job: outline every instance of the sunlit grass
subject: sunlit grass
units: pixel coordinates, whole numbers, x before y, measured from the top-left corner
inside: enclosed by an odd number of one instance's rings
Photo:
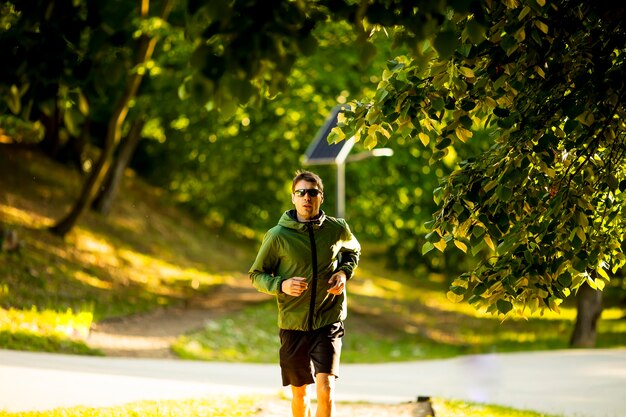
[[[102,408],[82,407],[61,408],[45,411],[12,412],[0,411],[0,417],[64,417],[68,416],[79,417],[170,417],[191,416],[214,417],[245,417],[259,415],[260,405],[269,398],[254,396],[226,397],[215,396],[210,398],[198,399],[135,402],[119,406]],[[431,400],[436,415],[450,417],[559,417],[552,415],[526,410],[521,410],[494,405],[470,403],[435,398]],[[283,398],[274,398],[269,400],[281,401],[285,409],[289,410],[289,401]],[[340,413],[342,408],[347,408],[351,404],[338,402],[337,407]],[[384,405],[377,405],[375,409],[381,412],[386,412]]]
[[[236,362],[276,362],[278,358],[278,347],[277,309],[275,301],[268,301],[230,315],[223,319],[208,321],[202,330],[189,335],[181,336],[172,347],[173,351],[183,358],[215,361]]]
[[[0,417],[117,417],[169,417],[192,416],[215,417],[245,417],[257,414],[256,404],[259,400],[255,397],[247,397],[215,397],[208,399],[172,400],[168,401],[151,401],[135,402],[119,406],[103,408],[82,407],[62,408],[46,411],[12,412],[0,411]]]
[[[218,286],[229,285],[243,277],[241,265],[248,261],[246,243],[232,241],[197,223],[192,217],[174,207],[161,192],[148,187],[130,174],[124,181],[123,199],[117,200],[109,217],[88,211],[69,234],[62,239],[45,230],[66,214],[80,189],[81,177],[69,168],[55,163],[34,153],[24,152],[21,159],[3,159],[0,163],[0,229],[16,231],[20,243],[18,251],[0,253],[0,308],[30,312],[33,307],[39,312],[48,311],[63,315],[69,308],[74,314],[91,313],[94,321],[153,310],[158,307],[182,304],[192,297],[201,297]],[[36,326],[28,333],[45,337],[50,336],[41,328]]]
[[[47,333],[70,336],[74,336],[87,335],[93,319],[92,313],[84,311],[79,313],[75,313],[70,310],[63,312],[58,312],[47,310],[39,311],[34,307],[29,310],[5,309],[0,308],[0,330],[25,330],[33,332],[41,331]]]
[[[0,346],[11,349],[39,351],[41,350],[67,353],[88,354],[100,354],[97,350],[89,349],[83,341],[88,335],[93,317],[91,313],[84,311],[76,314],[70,310],[63,312],[57,312],[49,310],[40,311],[34,307],[29,310],[6,309],[0,308]]]
[[[520,410],[496,405],[469,403],[451,400],[433,399],[433,405],[436,415],[458,417],[552,417],[557,417],[557,415],[547,414],[536,412],[529,410]]]
[[[348,284],[349,311],[341,360],[346,363],[365,363],[442,358],[468,354],[563,349],[567,348],[574,324],[575,312],[572,308],[563,308],[561,318],[553,313],[526,318],[513,317],[503,321],[500,317],[476,311],[466,303],[452,303],[445,295],[445,284],[436,277],[430,280],[428,276],[417,277],[407,272],[390,271],[364,257],[357,274]],[[212,321],[203,329],[178,339],[173,350],[183,357],[204,360],[276,363],[279,342],[277,334],[275,301],[247,308],[224,319]],[[626,346],[626,321],[621,319],[625,312],[618,308],[608,309],[598,326],[598,347]]]

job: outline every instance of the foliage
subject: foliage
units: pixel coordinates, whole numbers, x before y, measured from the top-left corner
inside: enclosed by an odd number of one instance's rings
[[[0,92],[5,98],[0,106],[0,112],[33,124],[33,132],[44,123],[48,135],[53,135],[60,123],[59,133],[65,141],[78,136],[87,117],[95,123],[106,121],[106,108],[119,93],[124,69],[132,65],[130,44],[126,48],[124,43],[132,39],[132,31],[136,29],[127,17],[134,6],[127,2],[109,2],[105,4],[75,1],[39,2],[4,2],[0,17],[3,24],[0,30],[0,45],[5,54],[5,59],[14,65],[3,66],[0,72]],[[24,137],[9,124],[9,133],[19,139]],[[37,140],[42,136],[31,134],[24,139]]]
[[[465,299],[479,308],[502,314],[548,308],[557,311],[562,301],[585,282],[600,290],[626,261],[622,245],[624,230],[623,198],[626,185],[624,134],[624,56],[626,37],[621,21],[624,9],[566,1],[484,2],[471,13],[450,13],[434,42],[422,41],[415,53],[391,60],[371,102],[355,102],[343,127],[337,128],[331,141],[354,135],[370,148],[392,136],[420,138],[434,163],[470,141],[477,129],[491,129],[495,142],[488,150],[467,156],[454,172],[444,178],[434,195],[438,204],[422,253],[454,247],[475,254],[488,250],[489,257],[453,282],[448,296],[454,300]]]
[[[296,169],[301,168],[301,157],[321,124],[335,104],[373,88],[375,84],[371,79],[380,70],[374,65],[359,69],[360,55],[353,47],[354,37],[351,28],[344,24],[323,24],[314,32],[319,43],[316,55],[296,61],[289,79],[289,89],[259,108],[239,108],[231,118],[224,120],[206,112],[205,107],[186,104],[176,107],[179,112],[178,120],[184,120],[184,126],[176,124],[163,125],[159,131],[166,141],[144,141],[133,166],[153,183],[171,190],[178,199],[194,212],[216,224],[243,224],[254,230],[266,229],[274,224],[280,212],[290,206],[289,185]],[[332,170],[325,167],[315,167],[330,175],[323,176],[329,180],[326,209],[333,211]],[[163,92],[174,85],[163,85]],[[334,59],[338,54],[343,58],[339,61]],[[379,43],[382,48],[387,40]]]
[[[391,39],[383,36],[372,40],[379,53],[368,66],[362,66],[360,52],[353,47],[357,37],[346,23],[318,24],[313,33],[319,44],[314,55],[296,60],[288,80],[289,88],[259,108],[241,108],[227,121],[189,99],[167,106],[173,112],[169,118],[159,109],[160,118],[143,131],[156,140],[143,141],[133,164],[134,168],[153,183],[168,189],[191,211],[215,225],[229,227],[240,223],[253,231],[262,231],[274,225],[280,212],[289,208],[289,183],[296,169],[302,167],[301,157],[334,104],[372,93],[386,62],[384,57],[392,52]],[[389,247],[390,266],[413,268],[427,261],[435,269],[462,268],[461,253],[424,259],[420,256],[426,230],[423,224],[436,208],[431,196],[439,177],[450,172],[456,160],[450,157],[438,167],[428,167],[429,156],[418,140],[400,138],[385,145],[395,150],[394,157],[368,159],[347,166],[348,217],[352,227],[361,239],[384,241]],[[163,75],[151,77],[148,88],[158,88],[160,96],[176,88],[176,77],[166,70],[176,64],[165,59],[157,61]],[[324,210],[333,216],[336,202],[334,166],[311,166],[324,178],[326,187]],[[356,154],[366,150],[360,144],[352,152]],[[170,51],[182,51],[179,47],[171,46]],[[167,118],[177,121],[166,125]],[[166,45],[170,38],[162,40]]]
[[[354,135],[367,150],[392,141],[404,147],[419,160],[388,167],[390,175],[404,175],[402,184],[387,184],[366,168],[355,170],[361,184],[373,177],[379,185],[354,203],[355,213],[371,214],[354,221],[356,230],[386,239],[395,253],[395,265],[416,266],[406,259],[446,248],[455,248],[455,258],[430,260],[432,268],[466,267],[457,251],[489,256],[455,281],[448,296],[503,314],[548,308],[554,310],[584,282],[601,289],[626,261],[622,248],[625,180],[623,142],[624,31],[622,6],[583,4],[567,0],[454,1],[333,1],[264,2],[190,1],[177,3],[168,19],[150,16],[134,4],[119,1],[103,3],[65,0],[52,3],[7,2],[0,10],[0,45],[14,66],[0,69],[2,127],[31,141],[56,130],[59,143],[79,139],[88,131],[111,157],[123,129],[126,112],[147,118],[144,133],[168,146],[158,150],[156,142],[146,147],[143,161],[155,166],[173,149],[162,170],[154,170],[183,201],[218,225],[230,219],[253,229],[269,224],[287,189],[281,178],[290,176],[315,123],[336,102],[343,103],[359,94],[369,98],[354,100],[342,128],[334,131],[333,141]],[[341,63],[326,46],[349,38],[353,47],[340,50],[354,73],[375,62],[376,52],[387,54],[381,38],[399,48],[371,94],[374,77],[338,75]],[[131,95],[117,118],[116,104],[127,81],[149,75],[138,96]],[[153,59],[133,61],[138,43],[160,40]],[[426,200],[432,188],[438,204],[429,234],[421,238],[426,210],[434,206]],[[103,165],[98,164],[79,201],[88,201],[99,185]],[[58,231],[65,231],[83,211],[76,209]],[[398,198],[398,210],[379,196],[385,193]],[[338,23],[354,32],[351,37],[335,32]],[[263,99],[282,96],[286,101],[267,104]],[[417,165],[427,160],[432,165],[428,174]],[[440,188],[431,187],[435,176],[443,179]],[[321,68],[328,72],[317,80],[312,75]],[[484,139],[493,139],[493,146],[485,150]],[[109,118],[116,128],[102,129]],[[150,6],[169,6],[168,0]],[[297,98],[308,103],[294,107]]]

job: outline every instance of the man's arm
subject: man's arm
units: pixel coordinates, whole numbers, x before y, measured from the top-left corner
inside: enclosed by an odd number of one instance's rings
[[[355,236],[352,233],[348,225],[344,222],[344,232],[342,236],[342,245],[339,256],[339,263],[336,272],[343,271],[348,281],[351,278],[358,264],[360,256],[361,248],[359,243]]]
[[[279,264],[280,259],[276,248],[274,236],[268,231],[264,238],[255,260],[249,271],[249,275],[253,285],[258,291],[272,295],[278,295],[281,291],[281,285],[285,278],[280,276],[274,275]]]

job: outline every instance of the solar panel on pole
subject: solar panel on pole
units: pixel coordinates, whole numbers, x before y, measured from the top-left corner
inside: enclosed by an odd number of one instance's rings
[[[304,156],[304,165],[335,165],[337,172],[337,190],[336,217],[345,217],[345,166],[346,160],[354,144],[354,139],[352,138],[333,144],[328,144],[328,136],[332,130],[338,124],[338,115],[347,107],[343,105],[339,105],[334,107],[324,124],[319,130],[307,150]]]
[[[329,144],[327,138],[333,128],[337,126],[339,113],[347,106],[340,105],[334,107],[324,124],[318,131],[315,137],[307,149],[304,159],[304,165],[334,165],[344,163],[354,144],[353,138],[334,144]]]

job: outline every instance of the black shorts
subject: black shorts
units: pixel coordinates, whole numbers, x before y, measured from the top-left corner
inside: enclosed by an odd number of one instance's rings
[[[280,335],[281,345],[279,354],[283,386],[293,385],[297,387],[314,383],[314,375],[325,373],[338,377],[337,373],[339,366],[342,342],[342,338],[345,332],[342,321],[311,331],[301,331],[280,329]]]

